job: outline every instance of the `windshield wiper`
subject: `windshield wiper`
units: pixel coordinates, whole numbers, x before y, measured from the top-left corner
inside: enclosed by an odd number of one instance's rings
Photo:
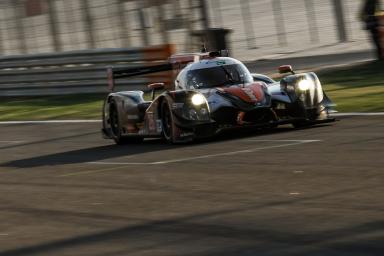
[[[222,66],[220,66],[224,71],[225,73],[228,77],[228,79],[232,84],[236,82],[235,81],[232,74],[230,73],[226,67]]]

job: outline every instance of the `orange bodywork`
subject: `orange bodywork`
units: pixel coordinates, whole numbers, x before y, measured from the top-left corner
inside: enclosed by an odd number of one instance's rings
[[[261,83],[253,83],[252,85],[244,87],[233,87],[223,88],[224,91],[238,97],[244,101],[250,103],[254,103],[262,101],[264,98],[263,84]]]

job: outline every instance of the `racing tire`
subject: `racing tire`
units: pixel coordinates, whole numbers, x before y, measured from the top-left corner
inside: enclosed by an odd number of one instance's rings
[[[172,114],[171,110],[167,101],[165,100],[164,100],[161,105],[161,115],[162,131],[162,135],[165,140],[169,143],[173,143],[172,144],[175,142],[173,132],[174,126],[173,128],[174,122],[174,118]]]
[[[316,116],[310,114],[306,120],[304,120],[294,121],[292,124],[293,127],[297,129],[304,128],[306,127],[313,126],[313,121],[316,120]]]
[[[313,111],[306,110],[303,104],[304,103],[300,103],[303,115],[305,116],[305,119],[292,122],[292,126],[297,129],[313,126],[314,123],[312,122],[314,121],[318,118],[319,114],[319,110]],[[320,108],[319,106],[318,108]]]
[[[304,128],[310,126],[311,124],[306,121],[296,121],[292,123],[292,126],[296,129]]]
[[[118,111],[116,102],[113,99],[110,104],[109,113],[111,132],[111,136],[117,145],[122,145],[132,143],[138,143],[143,141],[143,137],[124,137],[122,134],[122,129],[121,125]]]

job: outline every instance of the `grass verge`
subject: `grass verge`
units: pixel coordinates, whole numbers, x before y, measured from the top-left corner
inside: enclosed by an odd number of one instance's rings
[[[336,109],[341,112],[380,112],[384,111],[384,62],[375,61],[361,64],[356,66],[351,66],[317,72],[320,80],[327,94],[337,105]]]
[[[103,102],[105,95],[95,94],[89,94],[85,95],[74,95],[52,96],[30,97],[12,97],[0,98],[0,120],[37,120],[60,119],[101,119],[101,113]]]
[[[317,72],[327,94],[337,105],[336,109],[341,112],[369,112],[384,111],[384,64],[379,62],[371,62],[358,65]],[[74,95],[52,96],[30,97],[0,97],[0,120],[36,120],[59,119],[100,119],[103,102],[106,95],[102,94],[90,94],[86,95]]]

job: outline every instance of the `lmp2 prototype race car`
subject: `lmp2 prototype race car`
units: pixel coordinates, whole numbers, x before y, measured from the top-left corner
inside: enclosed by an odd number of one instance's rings
[[[174,55],[169,58],[169,64],[138,68],[116,69],[108,68],[108,81],[110,89],[114,88],[116,79],[168,70],[172,70],[176,73],[174,81],[174,88],[164,91],[155,98],[154,91],[164,88],[164,83],[154,83],[147,86],[152,92],[152,101],[145,101],[143,91],[130,91],[112,92],[106,98],[103,109],[103,125],[102,132],[104,137],[112,139],[118,144],[140,141],[147,137],[161,137],[171,143],[181,143],[212,136],[226,129],[244,127],[267,128],[289,123],[296,127],[334,121],[329,115],[334,105],[326,95],[316,74],[312,72],[299,74],[295,74],[290,66],[279,66],[280,73],[291,73],[277,82],[267,76],[260,74],[251,74],[244,64],[237,60],[223,55],[222,52],[217,52]]]

